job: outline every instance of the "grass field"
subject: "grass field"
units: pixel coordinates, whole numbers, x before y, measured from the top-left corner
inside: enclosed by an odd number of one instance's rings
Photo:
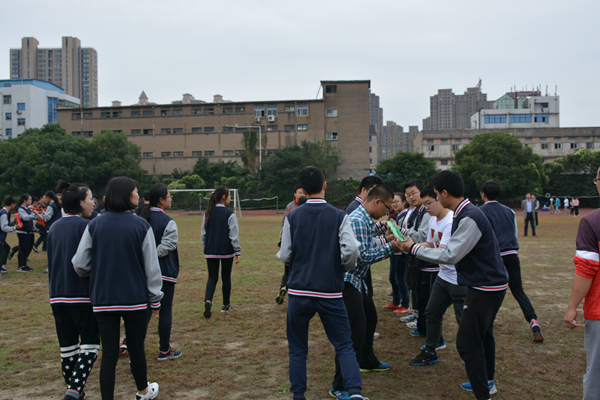
[[[240,218],[242,261],[233,270],[232,312],[225,314],[218,313],[221,296],[219,283],[214,301],[217,311],[209,321],[203,317],[203,299],[207,277],[207,270],[199,239],[201,219],[196,216],[176,217],[180,234],[179,248],[181,271],[175,293],[172,347],[183,351],[182,358],[165,362],[156,361],[158,349],[157,320],[151,321],[146,341],[149,379],[160,383],[159,399],[290,399],[285,325],[287,301],[279,307],[274,301],[284,267],[275,257],[281,220],[280,216],[247,216]],[[493,399],[573,399],[582,397],[581,384],[586,365],[582,330],[569,331],[562,322],[569,296],[574,267],[572,261],[579,218],[555,217],[542,212],[537,237],[520,238],[520,253],[524,285],[542,324],[546,341],[540,345],[532,342],[529,327],[513,297],[508,292],[498,316],[495,332],[497,348],[496,382],[499,391]],[[32,273],[16,273],[16,257],[8,264],[9,272],[0,282],[0,399],[61,399],[66,388],[60,372],[60,356],[48,296],[45,255],[32,253]],[[363,374],[363,393],[372,400],[393,399],[470,399],[474,397],[460,389],[459,384],[467,380],[464,365],[455,348],[456,326],[451,309],[446,314],[444,333],[449,348],[439,352],[440,361],[436,366],[412,367],[407,362],[419,353],[423,340],[409,336],[407,328],[391,313],[380,309],[389,302],[388,260],[373,266],[375,301],[380,311],[378,329],[382,337],[375,341],[375,351],[381,361],[390,363],[393,368],[389,372]],[[334,372],[334,349],[327,340],[319,319],[314,318],[311,327],[308,366],[308,399],[327,399]],[[117,367],[116,399],[132,399],[135,395],[135,387],[126,356],[122,356]],[[90,400],[100,399],[98,376],[100,364],[99,358],[86,389]],[[16,237],[9,235],[9,244],[16,244]]]

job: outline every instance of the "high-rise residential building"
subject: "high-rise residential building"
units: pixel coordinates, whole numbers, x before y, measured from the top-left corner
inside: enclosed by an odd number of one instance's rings
[[[387,121],[383,127],[382,132],[379,136],[379,160],[389,159],[395,156],[399,152],[412,152],[413,150],[412,142],[419,132],[418,126],[410,126],[408,132],[404,132],[404,128],[392,121]]]
[[[430,97],[430,116],[423,120],[423,130],[440,130],[469,129],[471,125],[471,116],[482,109],[489,109],[493,108],[493,101],[487,101],[487,94],[481,92],[481,79],[477,86],[472,88],[467,88],[466,92],[462,95],[455,95],[451,89],[442,89],[438,90],[438,94]]]
[[[82,47],[80,39],[73,37],[62,37],[62,46],[58,48],[39,48],[39,43],[34,37],[24,37],[20,49],[10,49],[10,79],[37,79],[49,82],[64,89],[66,94],[80,99],[82,107],[98,107],[98,56],[95,49]]]
[[[379,96],[375,95],[374,93],[370,93],[369,102],[369,125],[374,126],[376,134],[381,134],[383,127],[383,110],[380,106],[380,100]]]

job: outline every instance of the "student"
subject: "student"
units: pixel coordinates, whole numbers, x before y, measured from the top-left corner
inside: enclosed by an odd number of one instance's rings
[[[47,242],[47,234],[46,225],[44,219],[40,219],[35,222],[35,228],[39,231],[39,235],[38,239],[34,242],[33,249],[34,252],[39,253],[38,245],[42,244],[42,252],[46,254]],[[47,205],[47,199],[44,194],[36,203],[36,198],[32,196],[32,205],[34,209],[43,215],[45,213]]]
[[[35,232],[34,221],[42,218],[41,214],[35,210],[29,208],[32,202],[32,197],[28,194],[23,194],[20,198],[18,204],[18,215],[23,225],[23,226],[17,229],[17,236],[19,240],[18,261],[18,265],[17,272],[30,272],[34,270],[27,265],[27,260],[32,250],[34,241],[33,242]]]
[[[86,228],[76,253],[72,260],[76,272],[81,276],[90,276],[90,299],[98,325],[102,342],[102,360],[100,374],[100,384],[102,400],[112,400],[114,395],[115,373],[119,349],[120,319],[124,321],[131,370],[137,389],[136,400],[154,399],[158,395],[159,387],[157,383],[149,383],[147,379],[147,368],[144,344],[147,327],[146,314],[149,302],[155,315],[160,307],[162,280],[154,234],[148,222],[134,213],[139,198],[136,181],[126,177],[115,177],[110,180],[106,189],[106,211],[101,218],[97,218],[90,222]]]
[[[350,270],[344,274],[343,300],[346,307],[352,333],[352,343],[362,372],[381,371],[386,371],[390,369],[390,365],[379,361],[373,351],[373,343],[375,330],[377,323],[377,311],[365,280],[371,265],[392,256],[394,252],[400,249],[398,242],[392,234],[389,238],[391,241],[380,246],[373,246],[372,235],[374,220],[378,220],[386,214],[391,207],[393,192],[386,185],[377,185],[370,191],[364,204],[359,206],[349,217],[353,232],[360,244],[359,250],[360,254],[358,259],[356,268]],[[336,356],[336,372],[333,382],[333,391],[343,391],[345,386],[341,369],[341,360]]]
[[[579,208],[580,202],[578,198],[579,197],[574,197],[572,202],[573,208],[573,216],[579,216]]]
[[[555,214],[561,214],[560,209],[560,199],[561,198],[557,197],[555,199]]]
[[[388,305],[383,307],[386,310],[390,310],[400,315],[409,313],[409,292],[406,280],[406,260],[403,254],[400,252],[390,257],[390,272],[389,279],[392,286],[392,300]],[[395,216],[394,220],[398,226],[401,226],[408,212],[407,205],[404,193],[396,192],[392,204],[392,208],[395,212]]]
[[[144,208],[140,215],[150,223],[154,234],[162,277],[162,290],[164,295],[161,301],[158,326],[159,338],[159,346],[158,360],[162,361],[177,358],[183,355],[181,351],[172,349],[170,345],[170,339],[172,324],[172,307],[176,283],[179,272],[179,260],[177,248],[178,240],[178,228],[176,222],[169,216],[164,213],[171,208],[172,198],[167,187],[161,184],[154,184],[149,191],[149,206]],[[148,323],[152,315],[150,307],[147,316]]]
[[[237,218],[234,212],[226,208],[231,199],[230,190],[225,186],[218,186],[210,196],[206,212],[203,217],[201,232],[201,240],[204,246],[204,252],[208,267],[209,276],[206,287],[204,316],[209,319],[212,314],[211,310],[213,297],[218,280],[219,270],[219,263],[222,267],[221,276],[223,281],[222,285],[223,301],[221,312],[228,312],[233,309],[230,304],[231,282],[232,267],[234,258],[237,265],[240,261],[241,249],[239,242],[239,230]]]
[[[80,277],[75,271],[71,261],[77,250],[81,238],[89,221],[81,217],[89,216],[92,211],[92,202],[91,191],[84,184],[74,183],[64,189],[63,201],[66,214],[64,218],[56,221],[48,233],[48,270],[50,302],[54,318],[61,355],[61,367],[67,390],[63,400],[86,399],[84,388],[98,355],[100,342],[100,337],[97,322],[90,301],[90,279]]]
[[[465,296],[468,288],[464,286],[459,286],[457,282],[457,273],[454,265],[439,264],[439,271],[430,290],[430,295],[424,312],[426,319],[426,340],[420,354],[408,363],[413,366],[433,365],[439,361],[437,350],[446,349],[446,343],[442,336],[443,317],[449,306],[453,305],[456,320],[459,326],[461,320]],[[429,229],[426,243],[421,243],[424,247],[437,248],[446,246],[450,239],[451,235],[453,216],[453,212],[441,205],[432,186],[426,185],[421,194],[428,213],[432,216],[429,222]]]
[[[532,194],[532,200],[534,201],[535,207],[534,218],[535,216],[535,227],[537,228],[539,224],[538,219],[538,214],[540,207],[540,203],[535,194]]]
[[[289,347],[289,374],[293,399],[305,399],[305,392],[307,387],[306,362],[308,351],[308,333],[310,320],[318,312],[328,338],[335,348],[341,363],[341,371],[345,384],[341,389],[330,389],[330,396],[340,399],[364,399],[361,394],[362,381],[356,356],[352,346],[350,325],[342,296],[342,291],[344,286],[343,273],[356,265],[359,244],[355,238],[347,215],[328,204],[324,199],[327,186],[322,173],[317,167],[310,166],[302,169],[299,174],[299,181],[308,198],[306,204],[286,216],[282,233],[281,249],[277,255],[280,260],[293,266],[288,280],[289,294],[287,317],[287,336]]]
[[[544,340],[541,327],[537,320],[537,316],[533,307],[528,297],[524,292],[522,284],[520,262],[518,255],[519,244],[518,243],[518,230],[514,211],[496,201],[500,193],[501,188],[498,182],[490,180],[483,183],[481,190],[481,195],[485,203],[480,209],[486,216],[490,223],[498,241],[500,253],[503,263],[507,270],[509,277],[509,287],[512,294],[519,304],[525,318],[529,322],[534,342],[541,342]]]
[[[141,215],[142,212],[144,208],[146,208],[149,204],[149,193],[147,190],[143,195],[143,199],[142,204],[141,204],[137,207],[136,212],[137,215]]]
[[[463,312],[457,336],[457,350],[465,363],[466,371],[470,381],[461,385],[462,390],[473,391],[477,400],[488,400],[497,391],[494,380],[495,366],[495,345],[493,333],[493,325],[496,314],[502,303],[508,286],[508,274],[500,256],[499,246],[489,221],[481,211],[464,198],[464,185],[461,175],[455,171],[441,171],[435,175],[431,182],[441,205],[454,211],[451,237],[446,246],[435,249],[417,245],[410,238],[405,242],[401,242],[401,247],[420,259],[441,264],[454,264],[458,275],[457,281],[459,285],[468,286],[468,290],[464,301]]]
[[[5,277],[1,273],[4,272],[8,272],[6,268],[5,268],[7,261],[8,256],[11,250],[11,248],[6,241],[7,234],[15,231],[14,222],[15,221],[11,222],[10,217],[10,212],[15,208],[16,200],[10,196],[5,199],[4,206],[0,211],[0,271],[0,278]]]
[[[47,233],[53,224],[60,219],[63,215],[61,202],[55,192],[50,190],[45,193],[44,197],[50,201],[43,215],[42,215],[45,225],[44,229],[47,236]],[[63,180],[59,180],[56,187],[57,191],[60,193],[68,188],[70,184]],[[44,244],[42,252],[45,253],[45,246]],[[34,250],[36,249],[34,246]]]

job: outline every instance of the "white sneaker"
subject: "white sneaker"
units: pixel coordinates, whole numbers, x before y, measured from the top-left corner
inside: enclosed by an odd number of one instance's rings
[[[417,322],[413,321],[414,322],[410,322],[406,323],[406,327],[412,329],[417,329]]]
[[[148,383],[147,392],[145,395],[142,395],[138,393],[137,392],[135,400],[148,400],[155,399],[157,396],[159,392],[159,387],[158,383],[154,382],[152,383]]]

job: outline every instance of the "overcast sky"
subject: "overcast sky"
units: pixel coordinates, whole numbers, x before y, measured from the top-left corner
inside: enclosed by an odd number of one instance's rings
[[[493,101],[515,86],[519,90],[541,85],[543,92],[560,95],[561,127],[599,126],[600,63],[599,2],[595,0],[498,1],[356,0],[308,0],[298,1],[244,0],[212,1],[190,0],[98,0],[93,2],[65,0],[31,0],[2,2],[3,23],[0,38],[0,79],[9,79],[9,48],[19,48],[22,37],[36,37],[41,48],[60,47],[62,35],[78,37],[84,47],[96,48],[99,58],[99,101],[101,106],[110,105],[112,100],[120,100],[125,105],[136,103],[143,89],[153,103],[167,103],[181,99],[183,93],[190,93],[197,99],[208,101],[217,93],[232,101],[313,99],[317,96],[321,80],[371,80],[371,90],[381,98],[385,121],[392,120],[405,127],[422,124],[422,119],[429,115],[429,97],[436,94],[438,89],[451,88],[455,94],[461,94],[482,79],[482,90]]]

